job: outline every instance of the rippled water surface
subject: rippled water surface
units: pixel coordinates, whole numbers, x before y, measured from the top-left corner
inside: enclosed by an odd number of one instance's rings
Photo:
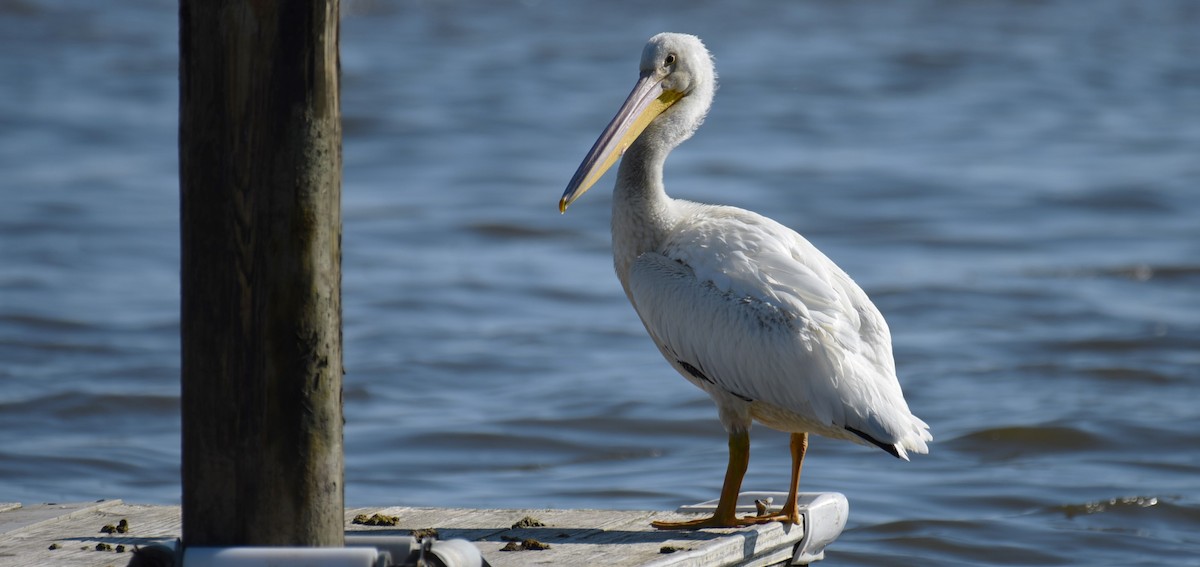
[[[611,271],[608,192],[595,189],[560,217],[555,204],[574,168],[633,83],[642,42],[658,30],[696,32],[715,54],[722,83],[705,127],[671,157],[665,175],[672,195],[757,209],[801,231],[857,279],[891,322],[899,371],[910,404],[935,432],[930,454],[905,463],[864,447],[817,439],[801,481],[807,491],[843,491],[851,502],[850,524],[826,557],[830,565],[1048,564],[1200,565],[1200,56],[1200,2],[796,2],[753,7],[712,2],[598,3],[344,0],[342,55],[345,129],[344,271],[347,498],[350,505],[395,504],[489,507],[669,508],[716,497],[725,463],[725,439],[710,401],[669,369],[649,342]],[[58,501],[115,498],[152,503],[179,502],[176,5],[166,1],[0,0],[0,501]],[[784,490],[788,472],[787,436],[759,427],[745,489]]]

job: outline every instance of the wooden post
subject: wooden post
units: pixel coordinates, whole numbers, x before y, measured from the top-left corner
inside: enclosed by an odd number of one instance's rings
[[[341,131],[338,66],[339,0],[180,0],[180,115],[183,479],[183,542],[190,546],[266,545],[341,546],[344,532],[341,299]]]

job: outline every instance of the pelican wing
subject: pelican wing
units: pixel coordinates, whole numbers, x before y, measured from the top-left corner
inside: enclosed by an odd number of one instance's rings
[[[676,202],[685,210],[659,251],[645,253],[635,261],[629,276],[629,294],[640,317],[662,350],[678,367],[737,397],[781,408],[816,432],[837,437],[869,441],[902,458],[907,450],[926,453],[927,425],[910,413],[896,378],[887,324],[866,295],[845,273],[799,234],[765,217],[741,209]]]

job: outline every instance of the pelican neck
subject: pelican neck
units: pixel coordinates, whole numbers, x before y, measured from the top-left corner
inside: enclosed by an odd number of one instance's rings
[[[671,148],[646,142],[641,138],[628,148],[620,164],[613,196],[612,231],[614,262],[619,276],[624,284],[632,261],[646,252],[658,249],[673,224],[672,201],[665,192],[663,181],[663,165]]]

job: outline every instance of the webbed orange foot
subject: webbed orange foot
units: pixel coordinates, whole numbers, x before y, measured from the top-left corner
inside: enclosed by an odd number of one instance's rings
[[[782,511],[743,518],[753,524],[760,524],[774,522],[781,522],[795,525],[801,522],[800,514],[794,505],[789,512]]]
[[[715,515],[713,516],[692,520],[675,522],[663,521],[654,521],[650,523],[654,528],[662,530],[692,529],[711,528],[733,528],[746,526],[761,523],[754,517],[744,517],[740,518],[735,515],[727,517],[719,517]]]

